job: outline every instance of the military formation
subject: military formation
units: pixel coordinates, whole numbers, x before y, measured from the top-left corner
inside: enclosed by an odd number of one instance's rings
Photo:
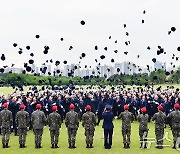
[[[69,149],[73,149],[76,148],[76,135],[81,121],[85,132],[86,144],[86,148],[93,148],[95,129],[99,124],[102,119],[103,123],[102,127],[104,131],[104,149],[111,149],[113,142],[113,130],[114,128],[113,119],[122,119],[122,135],[124,147],[126,149],[130,148],[131,127],[131,123],[135,120],[139,121],[139,126],[140,148],[147,148],[147,141],[149,128],[148,127],[148,123],[152,120],[155,124],[156,148],[161,149],[163,148],[163,140],[165,125],[169,125],[172,131],[173,137],[173,148],[180,148],[180,94],[177,92],[161,92],[155,91],[151,93],[147,91],[125,91],[121,92],[105,91],[94,92],[90,91],[86,92],[78,91],[62,92],[52,91],[32,93],[13,95],[6,98],[3,96],[0,97],[0,129],[2,136],[2,148],[9,148],[10,133],[12,132],[19,137],[19,148],[26,148],[26,137],[29,129],[34,131],[34,142],[37,149],[42,148],[41,141],[42,143],[43,131],[45,126],[49,126],[49,129],[51,141],[51,148],[59,148],[58,143],[59,143],[60,129],[63,122],[64,122],[67,129]],[[97,115],[97,121],[95,120]]]

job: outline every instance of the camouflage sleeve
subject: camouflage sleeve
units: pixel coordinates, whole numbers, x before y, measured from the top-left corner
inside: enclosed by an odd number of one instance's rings
[[[13,121],[12,112],[10,112],[10,126],[14,125],[13,124]]]
[[[157,114],[154,114],[152,118],[152,120],[153,122],[156,118]]]
[[[79,127],[79,120],[77,112],[76,114],[76,119],[77,127]]]
[[[68,126],[68,114],[66,114],[65,120],[65,124],[67,128]]]
[[[15,123],[18,128],[18,114],[17,112],[15,119]]]
[[[138,115],[137,118],[138,122],[140,122],[140,115]]]
[[[59,114],[58,118],[59,116],[59,129],[61,126],[62,122],[60,114]]]
[[[82,125],[84,128],[85,122],[85,115],[83,113],[82,120]]]
[[[133,123],[134,119],[135,119],[133,114],[131,112],[131,120]]]
[[[121,119],[122,117],[122,113],[120,113],[118,117],[118,119]]]
[[[29,127],[30,123],[30,121],[29,114],[27,112],[26,117],[27,127]]]
[[[94,113],[93,115],[93,122],[96,127],[96,117]]]
[[[43,114],[43,122],[45,126],[47,122],[47,120],[44,113]]]

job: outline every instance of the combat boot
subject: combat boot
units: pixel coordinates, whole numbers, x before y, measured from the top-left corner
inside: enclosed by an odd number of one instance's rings
[[[26,148],[25,144],[22,144],[22,148]]]
[[[140,144],[140,148],[142,148],[142,141]]]
[[[54,148],[54,144],[52,144],[51,148]]]
[[[3,148],[6,148],[6,146],[7,145],[3,144]]]
[[[38,148],[38,144],[35,144],[35,148]]]
[[[22,148],[22,144],[20,144],[20,148]]]
[[[124,143],[124,147],[122,147],[126,149],[127,148],[126,143]]]
[[[40,145],[39,143],[38,148],[42,148],[41,143]]]
[[[90,148],[89,143],[88,145],[87,143],[86,148]]]
[[[93,148],[92,144],[91,143],[89,148]]]
[[[55,148],[59,148],[59,147],[56,143],[54,147]]]
[[[176,149],[176,142],[174,140],[174,144],[172,148],[175,149]]]
[[[76,147],[73,143],[72,148],[76,148]]]
[[[130,144],[127,143],[127,144],[126,148],[130,148]]]
[[[9,143],[6,143],[6,148],[7,148],[11,147],[7,144]]]

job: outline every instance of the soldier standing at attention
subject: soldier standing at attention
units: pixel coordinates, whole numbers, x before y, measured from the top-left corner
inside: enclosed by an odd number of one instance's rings
[[[27,129],[29,126],[30,119],[29,118],[29,113],[25,111],[25,106],[26,105],[22,104],[20,106],[20,111],[17,112],[15,120],[16,124],[16,125],[18,129],[19,140],[20,148],[25,148],[26,137],[27,133]]]
[[[105,149],[111,149],[112,143],[113,128],[114,128],[113,122],[112,122],[114,117],[113,113],[111,111],[111,105],[106,105],[103,113],[102,114],[102,118],[104,119],[102,128],[104,128],[104,145]]]
[[[161,149],[163,148],[163,141],[164,131],[166,119],[166,115],[162,112],[163,108],[163,106],[159,105],[158,108],[158,113],[155,113],[153,117],[152,116],[152,121],[155,121],[155,129],[156,141],[157,143],[156,148]]]
[[[129,105],[124,105],[124,110],[126,111],[122,112],[121,113],[118,118],[119,119],[123,118],[122,119],[122,130],[123,140],[124,148],[130,148],[130,143],[131,127],[131,123],[134,119],[134,117],[132,113],[128,111],[129,109]]]
[[[91,107],[92,106],[88,105],[87,104],[86,109],[87,112],[83,114],[82,119],[82,125],[85,129],[86,143],[87,144],[86,148],[93,148],[93,139],[95,128],[96,122],[96,118],[94,113],[92,112],[91,111]]]
[[[179,108],[180,110],[180,105],[178,104],[174,104],[174,107],[175,111],[172,111],[168,116],[172,121],[172,132],[174,140],[174,146],[172,147],[173,149],[178,148],[180,147],[180,143],[177,142],[178,136],[180,139],[180,113]]]
[[[147,113],[146,115],[147,110],[146,107],[145,107],[141,108],[141,110],[142,114],[138,115],[137,119],[139,123],[139,129],[140,143],[140,148],[147,148],[147,141],[148,129],[149,131],[148,126],[148,119],[149,117]]]
[[[40,111],[41,107],[41,104],[37,104],[36,106],[36,110],[32,113],[32,121],[31,119],[32,123],[33,129],[35,137],[35,148],[42,148],[41,145],[42,136],[43,132],[43,128],[46,123],[46,118],[44,112]]]
[[[59,130],[61,126],[62,121],[61,118],[60,114],[58,113],[57,112],[58,109],[57,106],[53,106],[52,109],[53,112],[50,114],[49,115],[48,119],[49,131],[50,129],[51,143],[52,144],[51,148],[59,148],[58,145],[59,134]]]
[[[11,126],[13,125],[13,121],[12,112],[8,110],[8,103],[4,103],[3,105],[4,109],[0,112],[0,123],[2,138],[2,142],[3,148],[9,148],[8,144],[9,142],[11,130]]]
[[[70,148],[76,148],[75,144],[76,138],[77,130],[79,126],[78,116],[77,112],[74,111],[74,107],[75,108],[73,104],[70,104],[70,110],[66,115],[65,120],[65,124],[67,128],[68,134],[69,149]]]

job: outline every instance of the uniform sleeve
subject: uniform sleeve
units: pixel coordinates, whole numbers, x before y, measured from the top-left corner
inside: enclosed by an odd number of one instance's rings
[[[10,126],[14,125],[13,124],[13,121],[12,112],[10,112]]]
[[[93,115],[93,122],[95,126],[96,124],[96,117],[94,113]]]
[[[43,122],[45,126],[47,122],[47,120],[44,113],[43,114]]]
[[[156,120],[157,115],[156,117],[157,114],[154,114],[152,118],[152,121]]]
[[[131,120],[133,123],[134,119],[134,116],[131,112]]]
[[[0,127],[2,124],[2,120],[1,111],[0,114]]]
[[[61,126],[61,124],[62,122],[60,114],[58,116],[59,121],[58,119],[59,125],[60,128]]]
[[[28,113],[27,112],[26,117],[27,127],[29,127],[30,123],[30,118]]]
[[[84,128],[85,122],[85,115],[83,113],[82,120],[82,125]]]
[[[122,117],[122,113],[120,113],[120,116],[119,114],[118,119],[121,119]]]
[[[15,123],[18,128],[18,114],[17,112],[15,119]]]
[[[78,114],[76,114],[76,119],[77,125],[79,128],[79,123]]]
[[[140,122],[140,115],[138,115],[137,118],[138,122]]]
[[[65,120],[65,124],[67,128],[68,126],[68,114],[66,114]]]

